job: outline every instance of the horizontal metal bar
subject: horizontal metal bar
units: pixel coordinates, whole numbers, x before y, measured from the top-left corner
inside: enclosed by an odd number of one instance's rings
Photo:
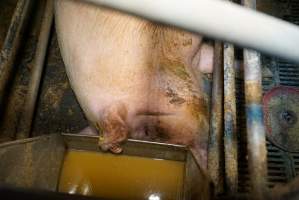
[[[74,194],[69,194],[65,193],[48,191],[42,190],[32,189],[28,189],[12,187],[4,186],[0,185],[0,195],[6,198],[7,199],[34,199],[53,200],[100,200],[103,198],[96,197],[86,196]]]
[[[181,28],[206,35],[216,39],[222,40],[251,49],[254,49],[267,54],[283,58],[299,63],[299,27],[290,23],[276,18],[238,5],[230,2],[217,0],[161,0],[157,1],[149,0],[83,0],[94,3],[98,5],[106,6],[120,10],[146,18],[150,20],[173,25]]]

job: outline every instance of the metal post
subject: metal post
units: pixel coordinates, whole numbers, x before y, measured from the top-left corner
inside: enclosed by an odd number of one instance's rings
[[[266,146],[265,133],[263,121],[262,102],[262,78],[261,65],[260,54],[252,50],[244,50],[244,75],[245,91],[247,127],[247,143],[249,168],[252,190],[252,198],[257,199],[265,199],[267,184],[266,177],[267,179],[267,153]],[[256,0],[244,0],[244,6],[251,8],[256,9]]]
[[[32,0],[19,0],[17,4],[13,15],[12,20],[7,33],[2,50],[0,56],[0,103],[2,107],[3,105],[4,97],[6,93],[7,85],[8,87],[8,82],[11,77],[11,72],[13,71],[13,67],[17,54],[19,48],[22,40],[22,36],[29,16],[32,5]]]
[[[44,17],[41,25],[40,32],[38,40],[36,52],[35,53],[33,69],[27,95],[23,112],[21,118],[21,120],[16,137],[20,139],[29,137],[30,132],[32,123],[35,106],[39,89],[42,73],[48,45],[50,34],[54,13],[54,0],[47,0]]]
[[[210,130],[208,149],[208,168],[209,174],[211,178],[215,185],[215,193],[219,194],[223,192],[223,175],[222,171],[223,157],[223,45],[219,42],[215,42],[214,51],[214,66],[213,79],[212,98],[211,111],[210,126]]]
[[[225,177],[228,195],[232,195],[236,194],[238,186],[238,146],[236,128],[236,102],[235,79],[235,67],[234,63],[235,59],[234,50],[234,45],[226,43],[224,45],[224,139],[225,161]]]

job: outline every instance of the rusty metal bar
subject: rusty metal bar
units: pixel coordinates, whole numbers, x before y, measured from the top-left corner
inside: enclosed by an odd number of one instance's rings
[[[211,178],[215,185],[215,193],[219,194],[223,192],[223,175],[222,171],[223,157],[223,46],[221,42],[215,42],[214,51],[214,68],[213,77],[212,100],[211,108],[210,125],[210,131],[208,149],[208,168],[209,174]]]
[[[267,153],[266,146],[265,131],[263,122],[262,99],[262,75],[260,54],[252,50],[248,50],[244,49],[244,76],[245,92],[247,129],[247,142],[249,170],[251,182],[252,192],[252,196],[256,199],[266,199],[267,177]],[[256,9],[256,0],[243,0],[244,6],[249,8]]]
[[[266,146],[265,133],[263,121],[262,102],[262,84],[260,56],[257,52],[250,50],[244,50],[244,63],[245,85],[246,114],[247,122],[246,124],[247,128],[247,142],[249,169],[251,179],[252,187],[252,191],[255,196],[259,199],[264,199],[265,192],[267,185],[267,153]]]
[[[7,34],[4,43],[0,56],[0,104],[3,105],[4,98],[8,84],[7,84],[11,76],[11,72],[13,71],[13,67],[17,54],[19,48],[22,40],[22,36],[25,29],[29,14],[32,7],[32,0],[19,0],[17,3]]]
[[[235,79],[235,67],[234,62],[235,64],[234,45],[226,43],[224,45],[224,141],[225,163],[225,175],[226,187],[228,194],[232,195],[236,194],[238,187],[238,147],[236,127],[236,102]]]
[[[53,19],[54,13],[54,0],[47,0],[44,15],[42,21],[41,27],[36,50],[34,59],[33,70],[30,81],[26,98],[24,109],[22,114],[20,123],[16,137],[18,139],[26,138],[30,136],[31,127],[35,108],[37,98],[43,70],[44,63],[46,55]]]

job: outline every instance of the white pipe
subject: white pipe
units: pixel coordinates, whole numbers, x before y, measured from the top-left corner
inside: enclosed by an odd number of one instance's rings
[[[299,63],[299,27],[287,22],[240,6],[230,2],[218,0],[83,0],[93,3],[113,8],[140,16],[150,20],[173,25],[179,27],[218,39],[233,43],[243,47],[257,50],[261,52]]]

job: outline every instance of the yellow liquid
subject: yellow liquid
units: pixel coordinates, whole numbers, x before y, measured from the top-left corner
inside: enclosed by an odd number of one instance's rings
[[[72,151],[68,151],[65,158],[59,185],[59,191],[74,194],[94,196],[105,198],[127,199],[170,200],[180,199],[182,197],[184,172],[184,163],[177,161],[161,160],[130,156],[118,156],[110,154],[104,154],[93,152],[70,150]]]

